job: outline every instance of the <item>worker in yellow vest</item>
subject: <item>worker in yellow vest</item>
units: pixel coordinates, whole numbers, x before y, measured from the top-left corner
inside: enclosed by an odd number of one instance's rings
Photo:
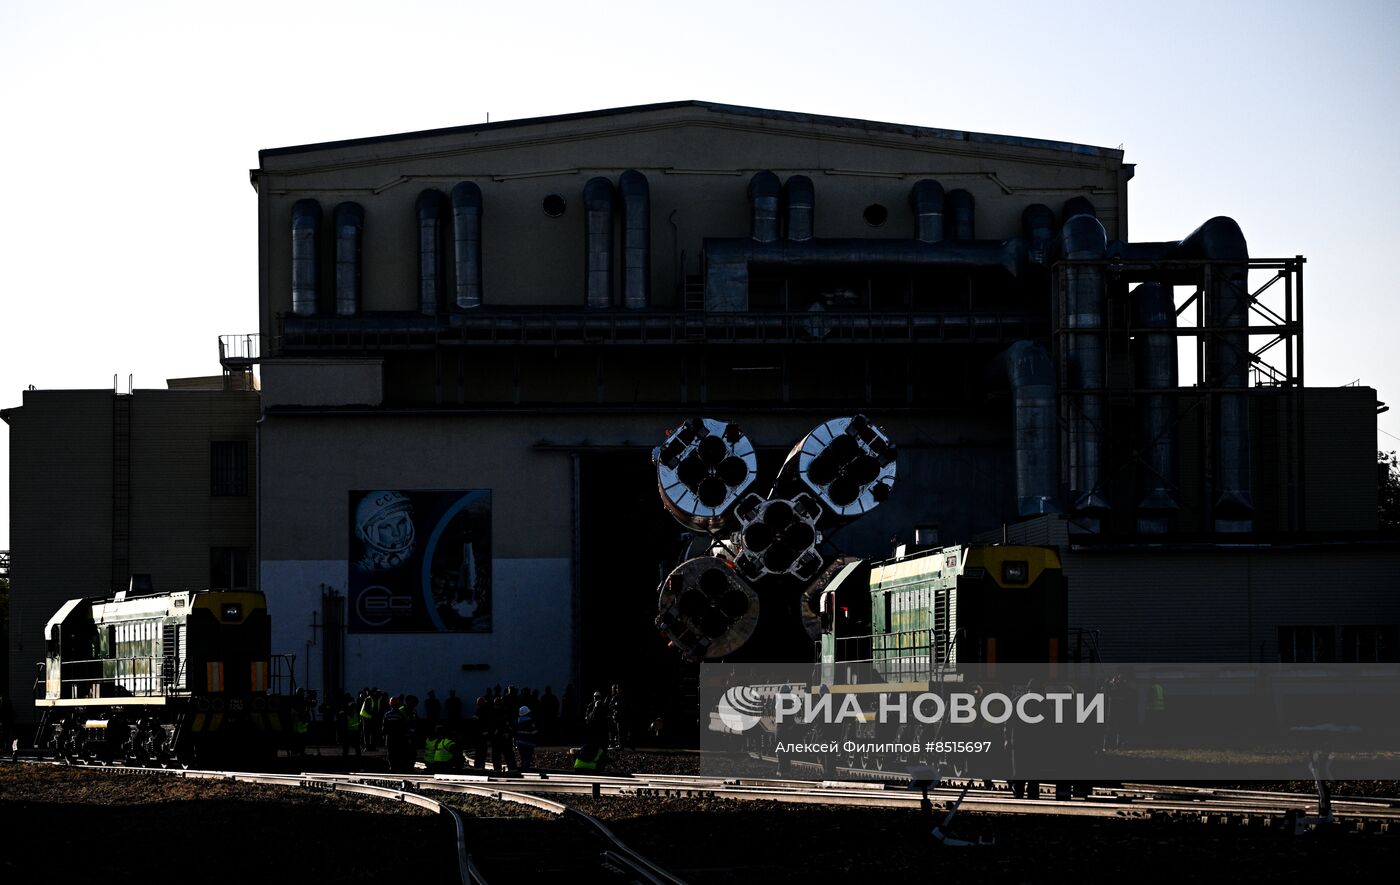
[[[602,746],[594,744],[586,744],[573,750],[573,761],[572,766],[575,771],[602,772],[606,764],[606,754]]]

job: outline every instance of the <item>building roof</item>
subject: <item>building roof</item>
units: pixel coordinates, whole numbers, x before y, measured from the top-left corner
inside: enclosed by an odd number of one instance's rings
[[[686,100],[624,107],[401,133],[266,149],[259,151],[260,159],[400,141],[485,132],[627,115],[638,115],[694,108],[728,116],[830,127],[834,129],[858,129],[873,133],[904,135],[916,138],[937,138],[971,143],[996,144],[1073,153],[1083,156],[1121,158],[1121,150],[1060,141],[925,127],[841,117],[774,110],[695,100]]]

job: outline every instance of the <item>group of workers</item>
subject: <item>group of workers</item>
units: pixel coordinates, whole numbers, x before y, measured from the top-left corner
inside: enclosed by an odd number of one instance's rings
[[[533,769],[535,751],[543,734],[552,738],[568,731],[567,720],[561,724],[559,700],[547,686],[544,693],[496,686],[477,698],[474,714],[464,716],[461,701],[452,690],[444,704],[429,690],[426,704],[411,694],[390,695],[375,688],[364,688],[357,697],[345,692],[339,703],[322,706],[322,711],[334,724],[336,740],[346,756],[384,748],[391,772],[410,772],[421,749],[423,761],[430,772],[461,770],[469,764],[483,770],[488,759],[496,772],[516,772]],[[608,698],[598,691],[584,723],[588,732],[583,746],[572,750],[572,766],[579,770],[599,770],[605,765],[607,742],[617,734],[611,708],[599,703],[609,699],[622,697],[620,686],[614,686]],[[562,706],[568,709],[572,685]]]

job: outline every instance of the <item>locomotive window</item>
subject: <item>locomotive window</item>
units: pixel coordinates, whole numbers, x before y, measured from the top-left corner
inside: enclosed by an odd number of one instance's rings
[[[1005,561],[1002,568],[1002,582],[1006,584],[1025,584],[1028,579],[1028,561]]]

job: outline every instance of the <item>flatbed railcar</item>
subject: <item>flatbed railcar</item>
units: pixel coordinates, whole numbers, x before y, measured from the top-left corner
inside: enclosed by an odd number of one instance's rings
[[[144,594],[127,593],[67,600],[45,626],[45,661],[41,664],[35,703],[41,716],[34,744],[41,752],[65,758],[124,760],[145,764],[262,760],[288,744],[293,727],[293,699],[272,690],[280,678],[270,652],[271,628],[265,597],[258,591],[203,590]]]

